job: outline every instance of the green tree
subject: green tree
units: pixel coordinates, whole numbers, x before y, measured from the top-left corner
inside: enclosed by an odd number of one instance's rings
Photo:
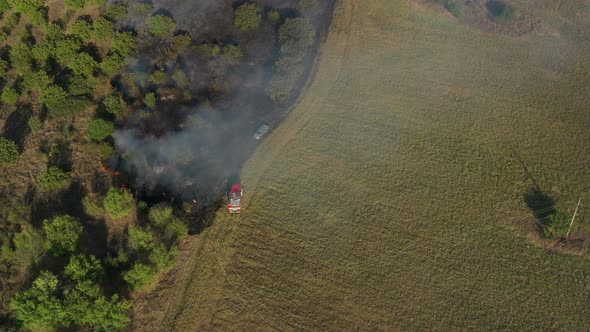
[[[117,53],[112,53],[103,59],[99,66],[101,70],[105,73],[109,75],[111,75],[117,72],[123,66],[125,61],[124,57]]]
[[[154,264],[160,269],[166,269],[171,268],[175,261],[176,251],[174,250],[168,250],[164,244],[158,244],[153,247],[149,255],[149,260]]]
[[[37,179],[37,183],[39,187],[45,190],[53,190],[60,189],[66,186],[68,177],[68,174],[62,170],[54,166],[52,166],[42,173],[41,173]]]
[[[88,0],[66,0],[64,1],[66,5],[67,6],[71,8],[78,9],[82,8],[86,5],[87,1]]]
[[[36,264],[45,252],[43,235],[37,230],[28,227],[16,234],[12,240],[15,248],[14,255],[15,261],[23,270],[27,269],[32,263]]]
[[[17,72],[17,74],[23,74],[30,70],[32,66],[33,62],[33,55],[32,50],[29,46],[21,42],[17,42],[19,43],[14,44],[10,50],[10,54],[9,55],[12,66]]]
[[[148,220],[158,227],[162,227],[172,220],[173,216],[173,208],[165,203],[160,203],[150,208],[148,215]]]
[[[20,13],[28,13],[41,9],[44,5],[44,0],[7,0],[10,6]]]
[[[4,14],[4,13],[10,9],[11,9],[11,7],[10,3],[6,0],[0,0],[0,15]]]
[[[113,41],[111,51],[121,56],[122,57],[126,57],[130,56],[133,52],[135,48],[136,39],[131,32],[117,32]]]
[[[86,280],[90,281],[97,282],[101,281],[104,276],[104,270],[100,262],[96,257],[92,255],[88,256],[80,254],[71,257],[69,262],[64,271],[66,276],[75,282],[78,282]]]
[[[28,125],[32,133],[35,133],[39,132],[42,128],[42,123],[38,116],[32,116],[28,121]]]
[[[128,230],[130,244],[132,249],[140,251],[145,250],[149,251],[154,247],[155,240],[152,234],[148,231],[144,229],[137,227],[133,227]]]
[[[103,119],[97,118],[98,119],[93,119],[90,123],[88,127],[88,136],[93,140],[97,142],[101,142],[108,137],[114,132],[115,128],[112,122],[107,121]]]
[[[151,93],[146,94],[143,100],[144,104],[150,108],[150,109],[155,110],[156,108],[156,98],[155,93],[151,92]]]
[[[92,26],[88,21],[81,19],[75,22],[71,25],[70,30],[72,35],[76,36],[85,41],[89,39],[91,35],[92,30]]]
[[[39,330],[55,329],[59,327],[64,327],[70,324],[67,313],[62,303],[59,298],[58,286],[59,282],[56,276],[49,272],[43,271],[35,280],[32,286],[29,290],[16,294],[10,302],[10,307],[15,313],[17,317],[23,324],[26,329]]]
[[[53,114],[60,111],[58,110],[63,107],[63,103],[64,103],[67,97],[67,93],[60,87],[56,85],[52,85],[45,88],[41,91],[41,98],[43,103],[47,108],[48,111]]]
[[[279,40],[281,43],[281,53],[286,54],[295,54],[300,55],[312,46],[316,35],[315,29],[307,19],[299,17],[300,18],[288,18],[281,26],[279,30]]]
[[[124,107],[123,102],[120,95],[116,94],[110,94],[103,99],[102,104],[105,110],[109,113],[115,116],[119,116],[123,111]]]
[[[82,46],[79,40],[76,40],[72,38],[67,38],[69,39],[64,39],[56,40],[55,45],[56,45],[54,54],[56,58],[60,64],[66,66],[73,61],[74,57],[76,57]]]
[[[84,52],[80,52],[74,56],[68,66],[69,66],[76,75],[83,75],[88,77],[92,76],[95,70],[98,69],[98,63],[88,54]]]
[[[228,45],[223,48],[223,59],[230,64],[234,65],[239,63],[243,57],[243,53],[240,47],[235,45]]]
[[[74,252],[76,249],[79,237],[83,231],[83,227],[77,219],[68,215],[62,215],[54,217],[50,220],[46,219],[43,223],[43,226],[46,237],[45,245],[46,249],[56,254],[63,254],[69,252]]]
[[[109,6],[108,7],[104,14],[105,16],[106,17],[114,21],[120,20],[121,19],[127,16],[127,8],[124,4],[120,3],[114,3]]]
[[[171,34],[176,28],[176,24],[173,19],[169,17],[164,15],[159,14],[150,17],[147,24],[150,33],[158,36],[162,36]]]
[[[98,331],[119,331],[124,329],[131,321],[129,315],[131,307],[131,303],[126,300],[119,300],[118,295],[114,295],[110,300],[104,296],[101,296],[92,302],[92,309],[84,317],[84,321]]]
[[[15,142],[2,137],[0,137],[0,165],[8,165],[16,163],[18,158],[19,154],[18,148]]]
[[[253,3],[247,3],[242,5],[235,10],[235,19],[234,23],[237,28],[243,31],[248,31],[256,29],[259,25],[262,19],[262,9]]]
[[[19,96],[18,92],[14,89],[10,87],[6,87],[2,90],[2,94],[0,95],[0,99],[4,104],[9,105],[16,105],[16,104],[18,100]]]
[[[118,219],[127,216],[132,212],[134,205],[134,200],[132,194],[127,191],[127,190],[115,188],[111,188],[107,194],[104,200],[103,204],[105,209],[111,218]]]
[[[113,23],[107,19],[103,17],[99,17],[93,21],[94,29],[94,37],[98,40],[105,40],[109,39],[113,37],[115,33],[115,28]]]
[[[156,272],[151,266],[139,263],[135,263],[131,269],[123,273],[123,279],[135,290],[140,290],[151,283],[156,277]]]

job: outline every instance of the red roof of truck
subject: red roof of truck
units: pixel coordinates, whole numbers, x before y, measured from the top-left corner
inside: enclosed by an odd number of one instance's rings
[[[241,192],[242,191],[241,184],[235,184],[233,185],[232,185],[230,193],[239,192]]]

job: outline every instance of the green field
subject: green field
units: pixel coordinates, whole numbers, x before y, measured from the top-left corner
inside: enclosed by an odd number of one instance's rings
[[[578,198],[583,198],[575,236],[589,231],[590,136],[590,8],[584,0],[519,0],[519,9],[539,21],[536,31],[521,36],[491,33],[456,18],[438,6],[421,1],[391,0],[343,0],[336,10],[330,33],[322,49],[314,80],[288,118],[267,137],[243,169],[242,180],[245,190],[245,210],[239,218],[220,211],[212,227],[206,231],[193,255],[174,270],[176,280],[151,307],[151,316],[137,315],[134,328],[138,330],[419,330],[588,330],[590,326],[590,267],[586,241],[577,255],[555,253],[552,241],[541,242],[533,230],[534,218],[522,195],[535,184],[558,202],[556,207],[571,216]]]

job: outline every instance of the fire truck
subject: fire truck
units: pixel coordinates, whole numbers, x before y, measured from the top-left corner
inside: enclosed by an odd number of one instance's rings
[[[241,184],[233,184],[229,193],[229,203],[228,207],[229,213],[239,213],[241,212],[242,202],[243,190]]]

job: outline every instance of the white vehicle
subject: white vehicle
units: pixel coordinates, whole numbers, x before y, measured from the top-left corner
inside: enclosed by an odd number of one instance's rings
[[[254,137],[256,140],[260,140],[268,131],[270,128],[268,125],[264,124],[258,129],[254,135]]]

